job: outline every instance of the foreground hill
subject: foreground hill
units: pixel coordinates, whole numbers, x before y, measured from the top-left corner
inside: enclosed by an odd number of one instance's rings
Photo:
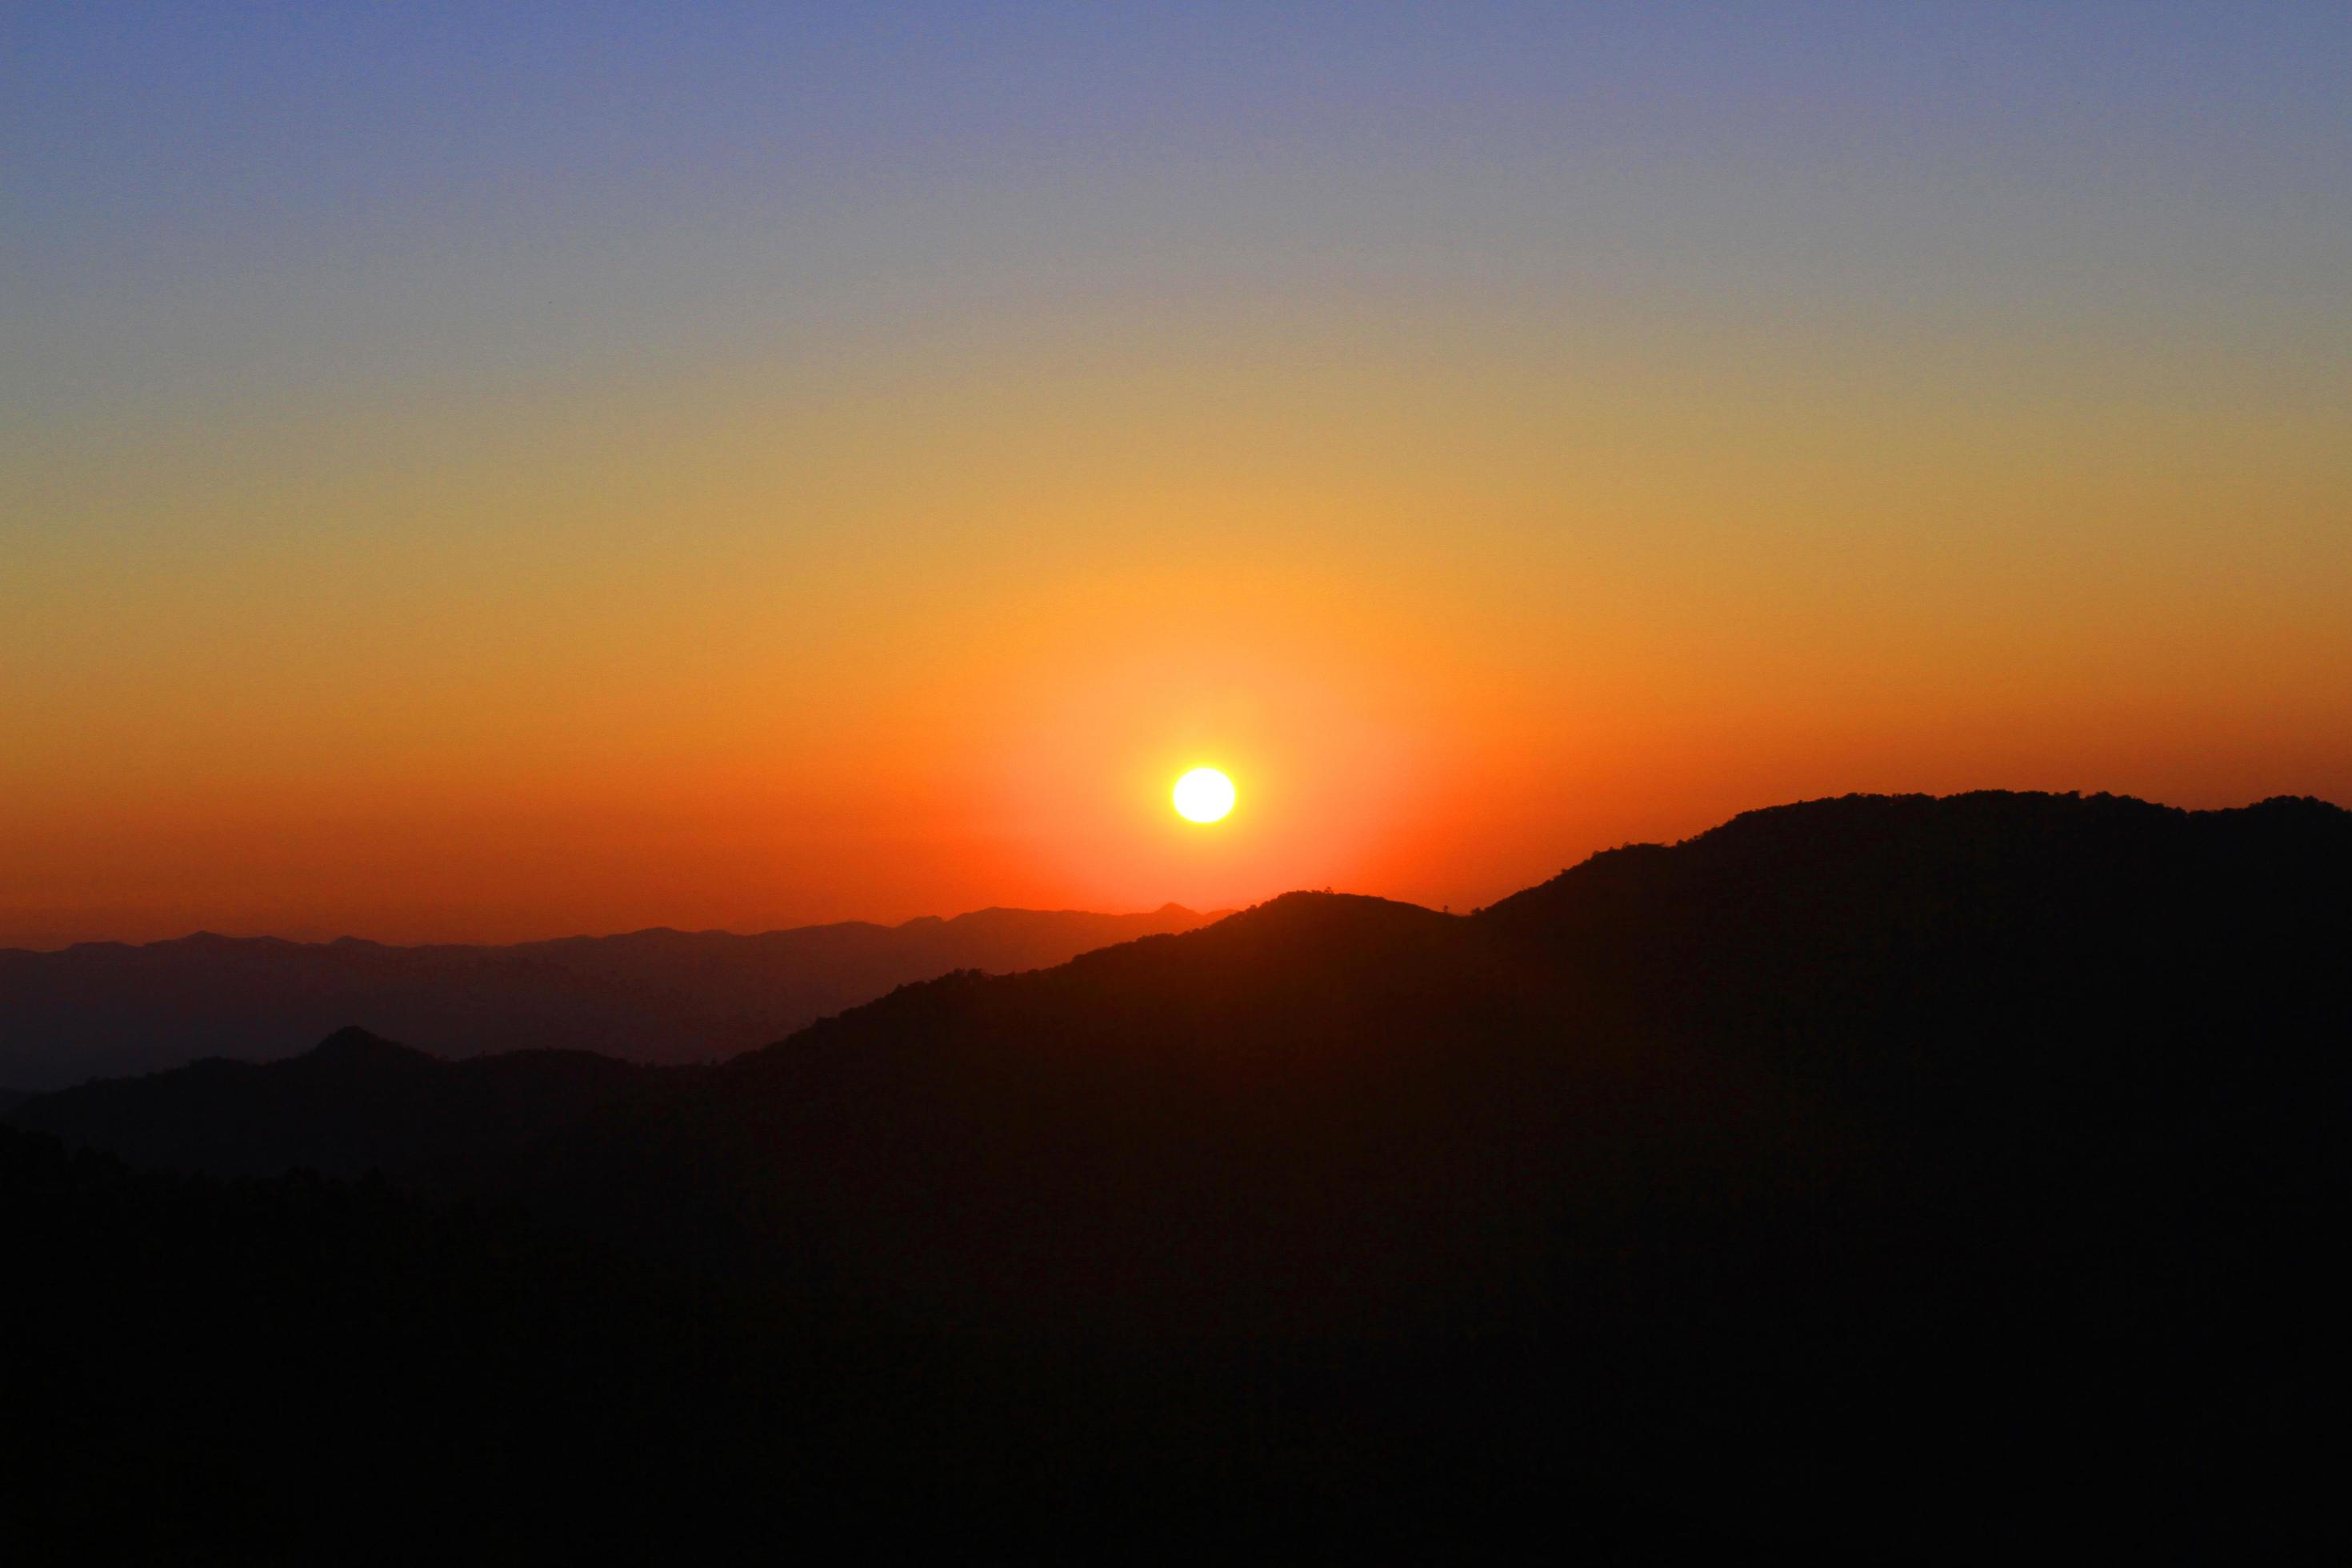
[[[49,953],[0,949],[0,1088],[20,1091],[177,1067],[210,1056],[260,1062],[292,1056],[348,1024],[453,1058],[520,1049],[588,1049],[636,1061],[674,1063],[712,1059],[772,1041],[814,1020],[910,983],[965,968],[1001,973],[1052,965],[1095,947],[1196,927],[1210,919],[1172,904],[1142,915],[991,909],[944,920],[929,916],[890,928],[854,921],[748,935],[659,930],[502,946],[390,946],[351,939],[318,944],[203,935],[140,946],[92,942]]]
[[[681,1287],[709,1366],[766,1365],[790,1393],[658,1407],[755,1475],[824,1479],[752,1486],[782,1529],[854,1520],[1130,1533],[1207,1525],[1369,1531],[1389,1545],[1547,1521],[1603,1552],[1674,1539],[1975,1561],[2034,1544],[2211,1551],[2308,1543],[2325,1525],[2308,1429],[2330,1401],[2342,1295],[2326,1261],[2347,1219],[2340,1056],[2352,1033],[2352,815],[2309,800],[2189,814],[2114,798],[1993,795],[1818,802],[1749,815],[1679,846],[1612,851],[1469,918],[1367,899],[1294,894],[1191,933],[1147,938],[1029,974],[953,975],[907,988],[711,1069],[660,1071],[475,1150],[467,1191]],[[717,1290],[761,1303],[726,1330],[700,1305]],[[119,1089],[194,1107],[178,1073]],[[46,1124],[96,1143],[109,1124],[91,1114]],[[566,1507],[615,1506],[584,1481]]]

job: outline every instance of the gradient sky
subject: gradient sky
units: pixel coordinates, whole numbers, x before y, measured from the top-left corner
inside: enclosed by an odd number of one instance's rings
[[[663,924],[747,928],[1010,905],[1212,908],[1325,884],[1468,908],[1618,841],[1685,836],[1740,809],[1846,790],[2112,789],[2199,806],[2302,792],[2352,802],[2352,5],[2137,5],[1757,6],[12,6],[0,15],[0,944],[222,931],[490,940]],[[1215,829],[1179,822],[1166,788],[1196,762],[1233,773],[1242,806]]]

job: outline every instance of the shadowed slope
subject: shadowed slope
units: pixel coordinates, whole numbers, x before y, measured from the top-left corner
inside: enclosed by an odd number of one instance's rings
[[[1681,847],[1615,853],[1471,920],[1366,900],[1296,894],[1195,934],[1129,944],[1035,975],[914,986],[655,1099],[624,1102],[559,1137],[535,1172],[537,1202],[610,1236],[891,1320],[1002,1332],[1422,1344],[1456,1380],[1491,1377],[1465,1428],[1420,1396],[1365,1420],[1426,1425],[1398,1454],[1458,1439],[1530,1486],[1552,1466],[1706,1467],[1719,1500],[1768,1534],[1821,1529],[1819,1477],[1849,1471],[1892,1511],[1948,1508],[1950,1488],[2010,1488],[2068,1461],[2084,1508],[2112,1505],[2151,1467],[2182,1486],[2284,1461],[2257,1411],[2300,1407],[2296,1379],[2328,1320],[2301,1244],[2343,1220],[2332,1067],[2352,1026],[2343,974],[2352,818],[2313,802],[2192,815],[2110,799],[1989,795],[1947,801],[1853,799],[1756,815]],[[1548,1405],[1610,1410],[1609,1438],[1554,1431]],[[1935,1460],[1919,1471],[1866,1437],[1892,1431]],[[2271,1348],[2251,1363],[2224,1350],[2251,1335]]]
[[[1204,931],[1108,950],[1052,971],[999,980],[962,975],[907,989],[655,1099],[619,1105],[547,1152],[539,1190],[601,1226],[633,1223],[639,1244],[661,1248],[694,1237],[724,1266],[815,1278],[890,1311],[958,1323],[1219,1332],[1295,1323],[1381,1321],[1496,1265],[1495,1246],[1524,1262],[1528,1238],[1499,1236],[1496,1184],[1558,1186],[1562,1166],[1591,1151],[1538,1121],[1564,1114],[1559,1103],[1522,1098],[1527,1041],[1548,1031],[1542,994],[1443,915],[1372,900],[1294,894]],[[1590,1096],[1622,1092],[1625,1063],[1587,1064]],[[714,1229],[681,1230],[678,1214],[704,1215]]]
[[[1622,1020],[1654,1038],[1686,1039],[1906,1113],[1906,1136],[2030,1136],[2048,1156],[2065,1158],[2069,1119],[2120,1133],[2127,1121],[2168,1140],[2192,1132],[2163,1120],[2179,1114],[2201,1128],[2243,1106],[2278,1107],[2316,1089],[2352,1019],[2341,960],[2352,926],[2341,889],[2352,868],[2352,814],[2315,800],[2277,799],[2238,811],[2187,813],[2120,798],[1987,794],[1953,797],[1847,797],[1748,814],[1680,846],[1614,850],[1481,912],[1475,923],[1559,977],[1590,1016]],[[1951,1158],[1990,1166],[1986,1150],[1960,1148]]]

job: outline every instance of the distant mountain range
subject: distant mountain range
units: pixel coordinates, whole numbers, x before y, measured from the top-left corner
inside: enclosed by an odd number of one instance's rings
[[[270,1067],[202,1066],[30,1099],[0,1144],[0,1215],[30,1291],[6,1303],[42,1376],[102,1391],[169,1476],[200,1452],[257,1489],[357,1506],[391,1475],[439,1497],[495,1473],[478,1506],[570,1553],[674,1546],[680,1521],[759,1517],[772,1541],[1003,1527],[1061,1542],[1167,1541],[1178,1525],[1391,1552],[1560,1532],[1607,1558],[1681,1546],[1817,1549],[1843,1558],[1984,1562],[2021,1545],[2205,1557],[2308,1549],[2325,1531],[2332,1478],[2306,1436],[2332,1417],[2344,1294],[2329,1264],[2348,1217],[2341,1063],[2352,1036],[2352,814],[2310,799],[2194,814],[2119,798],[1990,795],[1827,800],[1749,814],[1680,845],[1613,850],[1470,917],[1360,897],[1295,893],[1189,932],[1145,937],[1037,972],[914,984],[719,1065],[653,1068],[555,1053],[444,1063],[356,1032]],[[26,1134],[239,1183],[133,1176]],[[313,1456],[292,1434],[315,1423],[367,1449]],[[172,1350],[180,1313],[207,1324],[201,1356]],[[83,1396],[58,1394],[22,1424],[45,1434]],[[47,1443],[25,1461],[79,1474],[71,1447]]]
[[[715,1059],[780,1038],[813,1021],[909,984],[966,968],[998,973],[1055,965],[1086,951],[1152,934],[1190,930],[1215,918],[1170,904],[1150,913],[1120,915],[992,908],[948,919],[924,917],[892,927],[849,921],[749,935],[660,930],[509,945],[392,946],[348,938],[320,944],[202,934],[149,944],[87,943],[51,952],[0,949],[0,1091],[47,1090],[86,1079],[173,1068],[209,1056],[259,1063],[297,1054],[333,1029],[353,1025],[451,1058],[523,1049],[588,1049],[634,1061],[673,1064]]]

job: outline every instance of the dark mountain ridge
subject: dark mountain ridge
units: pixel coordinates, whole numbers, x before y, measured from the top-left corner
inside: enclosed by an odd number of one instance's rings
[[[91,942],[51,952],[0,950],[0,1086],[19,1091],[177,1067],[208,1056],[264,1062],[299,1053],[332,1029],[352,1024],[453,1058],[518,1049],[584,1049],[654,1064],[711,1060],[761,1045],[904,984],[961,969],[1009,972],[1059,963],[1083,951],[1213,920],[1171,904],[1142,915],[988,909],[950,918],[924,917],[892,927],[853,921],[750,935],[658,928],[610,937],[577,937],[503,946],[391,946],[348,937],[320,944],[202,933],[143,946]]]
[[[526,1050],[449,1062],[352,1026],[338,1031],[300,1057],[260,1064],[213,1058],[142,1079],[102,1080],[29,1100],[11,1118],[27,1130],[59,1132],[77,1144],[119,1152],[143,1165],[236,1177],[268,1177],[298,1168],[350,1179],[374,1172],[413,1186],[448,1189],[479,1177],[509,1150],[524,1145],[640,1087],[655,1069],[583,1051]]]

